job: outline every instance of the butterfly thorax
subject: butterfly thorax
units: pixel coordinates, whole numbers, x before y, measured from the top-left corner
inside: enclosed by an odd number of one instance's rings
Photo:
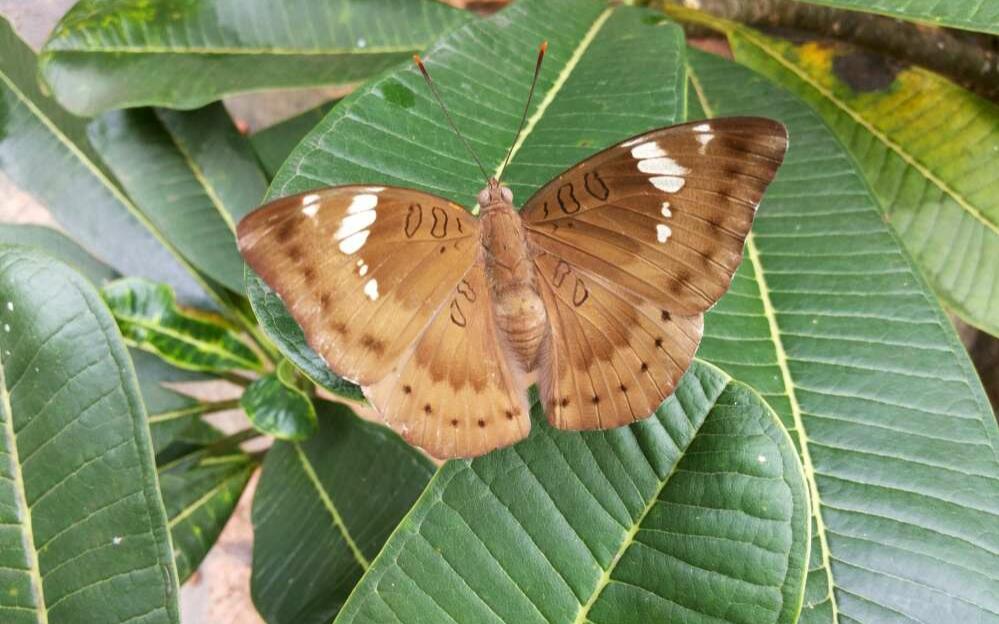
[[[492,291],[497,324],[506,339],[506,343],[525,371],[532,370],[548,324],[544,304],[537,290],[532,253],[529,247],[520,215],[514,209],[507,197],[497,194],[491,198],[496,200],[482,205],[482,243],[486,269]]]

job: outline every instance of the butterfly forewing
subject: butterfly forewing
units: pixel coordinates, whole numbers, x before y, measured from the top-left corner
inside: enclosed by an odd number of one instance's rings
[[[786,131],[780,123],[760,118],[729,118],[690,123],[658,130],[627,140],[582,162],[553,180],[528,200],[522,211],[531,243],[572,264],[578,271],[602,278],[674,314],[696,314],[709,308],[725,292],[742,257],[743,246],[761,197],[781,164],[787,144]]]
[[[459,206],[447,200],[417,191],[390,187],[341,186],[281,198],[252,213],[238,225],[239,248],[249,265],[279,294],[292,316],[302,326],[309,344],[336,373],[365,386],[383,378],[402,354],[414,343],[472,265],[479,252],[478,222]]]
[[[530,428],[525,386],[521,375],[503,346],[496,326],[492,301],[483,262],[479,260],[454,288],[445,305],[418,341],[383,380],[365,389],[366,395],[388,424],[401,433],[407,441],[423,448],[436,457],[471,457],[511,444],[526,436]]]
[[[542,252],[536,259],[540,288],[552,327],[542,351],[539,380],[546,412],[551,423],[563,429],[589,429],[621,426],[649,416],[673,390],[692,360],[701,336],[702,318],[700,314],[689,316],[673,315],[600,278],[583,274],[566,261]]]

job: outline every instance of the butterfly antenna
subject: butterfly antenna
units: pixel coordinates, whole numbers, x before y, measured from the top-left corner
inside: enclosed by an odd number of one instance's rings
[[[533,77],[529,93],[518,129],[507,153],[497,178],[501,178],[504,171],[512,155],[513,150],[517,142],[525,124],[530,105],[535,89],[543,59],[547,49],[548,41],[543,41],[539,48],[539,50]]]
[[[451,116],[443,100],[418,54],[414,54],[413,58],[415,63],[418,67],[426,81],[430,90],[442,109],[449,124],[455,133],[460,139],[480,169],[487,183],[488,183],[490,178],[481,162],[468,142],[458,129]]]

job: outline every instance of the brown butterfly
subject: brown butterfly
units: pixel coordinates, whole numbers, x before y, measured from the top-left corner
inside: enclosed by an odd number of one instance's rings
[[[743,247],[761,197],[782,162],[788,141],[782,124],[763,118],[723,118],[659,128],[623,141],[575,165],[538,190],[517,213],[510,190],[493,177],[478,195],[479,219],[454,202],[413,189],[364,185],[331,187],[274,200],[246,217],[238,226],[238,244],[247,262],[280,296],[305,333],[308,342],[334,372],[358,384],[385,421],[411,443],[440,458],[477,456],[523,439],[531,429],[526,394],[535,370],[548,419],[555,427],[577,430],[617,427],[648,417],[673,391],[695,354],[702,334],[702,315],[724,294],[742,258]],[[453,122],[419,58],[415,59],[453,128]],[[545,49],[542,45],[535,70],[535,84]]]

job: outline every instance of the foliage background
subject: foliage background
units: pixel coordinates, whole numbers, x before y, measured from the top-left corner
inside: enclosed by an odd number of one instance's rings
[[[289,107],[289,97],[282,95],[265,97],[262,101],[259,97],[238,97],[230,101],[230,109],[236,111],[236,116],[249,122],[250,127],[266,125],[266,121],[258,117],[252,118],[267,107],[260,107],[259,102],[270,100],[270,108],[275,109],[275,118],[285,117],[296,109]],[[217,549],[223,556],[232,555],[231,563],[237,566],[248,564],[247,541],[249,531],[239,525],[240,515],[237,511],[237,521],[232,523],[229,530],[231,534],[243,534],[233,542],[227,542],[227,537],[223,536],[222,547]],[[0,220],[6,221],[45,220],[28,199],[19,198],[0,206]],[[219,612],[211,616],[210,621],[222,621],[219,614],[224,613],[234,621],[244,622],[255,616],[251,606],[247,611],[236,616],[223,596],[212,594],[208,600],[215,603]],[[57,18],[72,2],[64,2],[62,7],[59,2],[50,2],[33,5],[27,12],[38,11],[34,17],[37,21],[28,21],[23,23],[44,24],[44,11],[51,11],[48,16],[51,19]],[[213,582],[218,579],[232,578],[233,571],[212,570],[210,561],[206,569],[206,576]],[[4,14],[16,16],[18,10],[25,10],[23,4],[15,1],[13,7],[5,6],[10,0],[3,0],[0,4],[0,9]],[[970,331],[965,334],[969,344],[975,344],[979,339],[974,332]],[[299,100],[302,109],[307,108],[312,102],[307,95]],[[190,597],[192,585],[190,584],[183,589],[188,595],[188,605],[198,600]],[[38,26],[38,31],[42,38],[48,32],[48,25]],[[327,90],[319,99],[343,92]],[[227,545],[236,544],[236,551],[228,549]],[[986,352],[990,349],[986,347],[980,350]]]

